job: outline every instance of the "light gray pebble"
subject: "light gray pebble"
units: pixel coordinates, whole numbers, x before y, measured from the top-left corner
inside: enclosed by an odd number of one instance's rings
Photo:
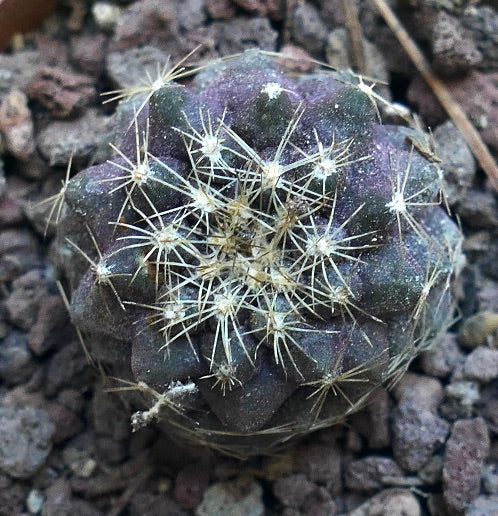
[[[369,499],[358,508],[348,513],[349,516],[379,516],[383,515],[396,516],[421,516],[421,510],[420,505],[415,495],[408,490],[395,488],[385,490],[377,494]]]
[[[396,385],[393,391],[395,398],[400,402],[411,402],[423,409],[431,411],[436,411],[443,398],[443,387],[441,383],[438,379],[411,372],[407,372]]]
[[[445,378],[454,370],[457,365],[464,364],[465,356],[460,349],[457,343],[457,338],[455,333],[446,333],[439,344],[421,355],[421,366],[425,373],[429,375],[441,378]]]
[[[218,482],[211,485],[204,493],[202,501],[195,510],[195,516],[233,516],[237,515],[252,516],[262,516],[265,512],[262,498],[263,492],[261,485],[253,480],[249,480],[240,478],[234,481],[226,482]]]
[[[488,382],[498,377],[498,349],[494,349],[483,346],[479,346],[468,355],[465,361],[464,368],[464,376],[470,380],[476,380],[482,382]]]
[[[320,53],[323,49],[327,35],[327,31],[318,10],[314,6],[309,3],[301,3],[300,1],[292,14],[291,21],[291,36],[294,41],[305,48],[312,53]]]
[[[37,135],[38,146],[44,158],[48,161],[51,166],[66,166],[72,154],[73,156],[73,162],[80,160],[88,160],[97,149],[103,137],[105,127],[108,119],[100,114],[95,110],[90,109],[79,119],[75,121],[56,121],[51,123]]]
[[[498,495],[492,495],[488,496],[484,495],[480,495],[473,500],[465,510],[465,516],[496,516],[498,513]]]
[[[0,407],[0,469],[12,477],[23,479],[31,477],[43,465],[51,450],[52,446],[51,438],[54,432],[55,428],[48,415],[44,410],[29,406],[23,407],[7,407]]]

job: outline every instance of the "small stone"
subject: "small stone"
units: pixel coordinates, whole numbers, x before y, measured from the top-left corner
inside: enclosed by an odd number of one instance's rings
[[[59,342],[61,335],[61,329],[68,320],[67,312],[63,302],[59,295],[48,295],[41,301],[35,323],[29,331],[29,346],[35,355],[40,356],[52,348]]]
[[[450,333],[446,333],[437,346],[426,352],[421,355],[421,366],[424,372],[429,375],[441,378],[446,378],[457,366],[464,363],[465,357],[459,348],[456,339],[456,334]]]
[[[296,449],[295,456],[295,471],[304,473],[310,481],[324,485],[329,489],[332,494],[338,494],[342,489],[342,481],[341,468],[342,456],[339,450],[335,446],[316,444],[304,445]]]
[[[455,421],[451,433],[445,448],[443,474],[443,494],[449,509],[456,512],[463,511],[466,507],[479,493],[481,477],[481,471],[485,458],[489,455],[490,443],[488,431],[485,421],[481,418]]]
[[[73,508],[72,503],[71,488],[68,480],[61,478],[55,481],[46,491],[46,499],[43,508],[42,516],[64,515],[75,514],[72,512]]]
[[[96,98],[96,92],[93,79],[85,75],[71,73],[61,68],[55,67],[43,66],[37,72],[30,82],[26,85],[25,89],[30,98],[35,100],[50,111],[51,115],[58,118],[66,118],[80,113]]]
[[[28,347],[28,340],[26,334],[19,331],[13,330],[5,339],[0,342],[0,377],[7,385],[15,385],[23,383],[29,379],[34,369],[34,363]]]
[[[498,495],[494,495],[488,496],[484,495],[480,495],[473,500],[468,506],[465,511],[465,516],[498,516]]]
[[[0,53],[0,101],[5,94],[14,89],[18,89],[24,84],[31,79],[32,75],[36,72],[37,68],[43,60],[40,50],[27,50],[25,51],[19,51],[12,54]]]
[[[427,463],[433,454],[444,442],[451,426],[444,420],[427,410],[412,402],[407,401],[399,404],[394,414],[393,427],[393,453],[398,463],[408,471],[414,472]]]
[[[219,482],[212,485],[205,491],[201,502],[195,510],[195,516],[232,516],[238,514],[246,516],[263,516],[265,512],[262,496],[263,492],[261,485],[250,479],[244,478],[240,478],[230,482]]]
[[[12,477],[23,479],[31,477],[43,465],[51,450],[52,445],[51,440],[54,430],[54,426],[44,410],[28,406],[23,407],[0,407],[0,469]]]
[[[121,49],[151,45],[162,49],[168,54],[177,55],[180,47],[179,40],[179,32],[176,1],[168,0],[159,1],[153,0],[143,0],[133,3],[122,10],[116,25],[113,41],[115,49]]]
[[[443,11],[437,13],[435,22],[432,28],[432,41],[433,65],[435,69],[442,74],[453,75],[467,71],[481,62],[482,56],[468,31],[463,28],[458,19]]]
[[[498,223],[498,203],[494,195],[491,191],[484,191],[471,189],[463,199],[456,205],[455,209],[461,218],[468,224],[474,228],[481,229],[493,229],[497,227]]]
[[[483,57],[482,61],[478,67],[484,70],[498,69],[498,13],[495,8],[491,4],[488,6],[481,3],[480,5],[470,5],[464,11],[461,21],[464,26],[469,29],[476,44]]]
[[[434,455],[418,472],[418,477],[427,485],[434,485],[440,483],[442,478],[443,458],[439,455]]]
[[[411,372],[407,372],[396,385],[393,391],[395,398],[400,402],[411,402],[423,409],[435,412],[443,398],[443,388],[441,383],[438,379]]]
[[[404,472],[394,460],[388,457],[372,456],[352,461],[346,466],[345,475],[345,484],[349,489],[361,491],[376,490],[392,483],[392,478],[400,478],[404,477]]]
[[[379,516],[383,515],[396,516],[421,516],[421,509],[418,501],[414,494],[406,489],[389,489],[382,491],[368,500],[355,510],[348,512],[348,516]]]
[[[184,467],[178,474],[175,481],[174,494],[175,501],[187,509],[194,509],[200,502],[204,492],[207,488],[209,484],[209,473],[207,469],[197,465]]]
[[[97,76],[101,74],[104,64],[104,59],[107,43],[107,39],[102,33],[89,36],[74,36],[71,40],[71,55],[73,64],[87,73],[93,76]]]
[[[64,388],[70,388],[76,386],[80,386],[90,381],[91,373],[88,366],[88,363],[82,349],[79,341],[72,341],[65,345],[52,356],[46,368],[45,391],[46,395],[50,397],[54,396]]]
[[[304,504],[306,497],[314,491],[317,486],[308,480],[304,474],[300,473],[296,473],[288,476],[282,477],[275,481],[273,485],[273,493],[282,505],[289,507],[299,508]]]
[[[26,502],[26,506],[28,510],[31,514],[38,514],[42,509],[44,501],[44,497],[41,491],[37,489],[32,489],[29,493]]]
[[[214,39],[217,43],[217,49],[221,55],[229,55],[244,51],[246,49],[247,41],[251,42],[253,46],[257,47],[263,50],[276,51],[278,34],[271,26],[268,18],[262,17],[254,17],[250,18],[242,17],[236,17],[231,20],[222,22],[214,22],[212,25]]]
[[[392,405],[392,401],[389,394],[386,389],[381,387],[376,390],[372,395],[371,399],[364,410],[352,416],[352,424],[359,433],[367,439],[368,445],[371,449],[381,449],[389,447],[391,440],[390,416]]]
[[[464,381],[453,381],[445,387],[445,399],[440,408],[441,414],[448,419],[453,420],[461,418],[467,418],[472,416],[474,412],[474,404],[480,400],[479,388],[476,382]]]
[[[47,294],[47,284],[43,274],[40,270],[33,270],[15,280],[12,285],[12,291],[6,302],[6,306],[9,319],[13,324],[26,331],[29,331],[36,321],[40,306]]]
[[[317,9],[309,3],[298,3],[297,6],[291,16],[291,36],[294,42],[300,45],[312,53],[319,53],[323,50],[327,34],[327,30],[323,22]]]
[[[73,162],[88,160],[98,148],[101,143],[104,134],[107,118],[102,116],[95,110],[89,108],[83,116],[75,121],[56,121],[51,123],[39,133],[37,137],[39,150],[51,166],[66,166],[71,156],[73,156]]]
[[[149,491],[145,492],[141,490],[132,496],[127,513],[131,516],[142,516],[146,515],[155,516],[188,516],[192,513],[186,511],[179,507],[176,503],[163,493],[158,494],[154,494]]]
[[[479,346],[467,356],[464,366],[464,374],[465,378],[482,382],[488,382],[498,377],[498,349],[493,349],[483,346]]]
[[[114,29],[118,22],[121,12],[120,7],[112,3],[103,1],[98,1],[93,4],[92,9],[92,14],[98,26],[102,29],[106,31],[110,31]]]
[[[47,408],[50,417],[55,426],[55,431],[52,439],[55,444],[58,444],[74,436],[82,430],[83,424],[79,415],[70,410],[58,403],[50,403]]]
[[[181,4],[181,9],[178,10],[178,20],[179,26],[182,31],[191,31],[205,24],[206,17],[204,0],[183,0]]]
[[[440,165],[443,172],[445,191],[448,202],[452,205],[463,199],[471,186],[474,180],[476,172],[476,164],[474,158],[468,145],[462,134],[451,121],[447,121],[436,128],[433,135],[436,144],[437,154],[442,161]]]
[[[34,141],[34,128],[32,116],[27,104],[28,100],[25,94],[18,90],[13,90],[3,98],[0,104],[0,132],[3,133],[8,151],[14,156],[20,160],[27,161],[33,154],[35,150]]]
[[[459,343],[466,348],[472,349],[484,343],[488,335],[489,335],[498,330],[498,313],[484,311],[473,315],[466,319],[460,328],[458,336]]]

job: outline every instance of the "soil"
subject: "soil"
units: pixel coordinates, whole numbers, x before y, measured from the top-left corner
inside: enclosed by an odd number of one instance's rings
[[[462,222],[466,262],[457,285],[459,318],[438,347],[420,357],[391,392],[381,388],[364,410],[341,425],[317,432],[277,456],[258,457],[242,462],[215,454],[207,449],[181,446],[151,426],[132,434],[129,409],[109,387],[105,372],[89,361],[68,316],[56,284],[57,274],[51,263],[52,224],[46,225],[48,204],[38,204],[58,191],[72,153],[72,174],[108,156],[106,144],[113,130],[115,102],[101,103],[100,93],[138,84],[145,68],[167,59],[178,60],[200,44],[195,60],[229,54],[254,46],[304,59],[292,64],[301,73],[313,67],[306,56],[353,69],[358,62],[351,50],[342,0],[169,0],[105,1],[59,0],[55,11],[36,32],[16,37],[0,56],[0,515],[40,514],[44,516],[81,515],[336,515],[487,515],[498,514],[498,355],[496,323],[498,308],[498,204],[495,192],[460,135],[431,94],[385,24],[367,0],[355,0],[362,28],[366,75],[386,81],[377,87],[381,93],[419,113],[421,125],[430,126],[439,152],[451,213]],[[498,11],[488,1],[415,0],[402,3],[397,13],[476,126],[494,156],[498,159]]]

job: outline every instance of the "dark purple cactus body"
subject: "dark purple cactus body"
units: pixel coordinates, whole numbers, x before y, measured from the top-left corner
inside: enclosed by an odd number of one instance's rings
[[[253,49],[236,58],[206,65],[187,86],[167,81],[146,97],[116,158],[77,174],[67,185],[64,216],[58,227],[59,257],[73,288],[71,310],[73,321],[98,346],[119,344],[123,357],[119,371],[142,392],[152,408],[134,415],[136,428],[156,417],[189,438],[243,456],[340,420],[359,408],[373,388],[399,375],[421,349],[429,347],[446,328],[453,315],[449,283],[459,256],[460,232],[440,207],[440,173],[437,166],[417,149],[421,133],[412,128],[380,125],[375,96],[359,78],[344,74],[319,73],[298,78],[286,74],[273,58]]]

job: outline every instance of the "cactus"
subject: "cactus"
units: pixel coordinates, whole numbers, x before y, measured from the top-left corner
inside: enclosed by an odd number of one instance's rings
[[[336,423],[358,409],[379,384],[395,381],[419,352],[429,347],[451,323],[453,307],[449,283],[459,259],[460,232],[441,207],[441,176],[436,163],[421,148],[425,135],[412,127],[381,125],[375,92],[355,75],[328,71],[294,78],[281,69],[274,57],[251,49],[240,56],[214,62],[198,69],[188,86],[170,79],[188,75],[176,67],[128,99],[125,92],[114,92],[122,106],[135,105],[127,131],[111,160],[83,170],[63,185],[63,198],[57,198],[57,245],[59,261],[72,289],[70,316],[96,354],[105,356],[128,389],[138,391],[145,406],[132,417],[135,430],[156,419],[171,432],[243,458],[313,430]]]

